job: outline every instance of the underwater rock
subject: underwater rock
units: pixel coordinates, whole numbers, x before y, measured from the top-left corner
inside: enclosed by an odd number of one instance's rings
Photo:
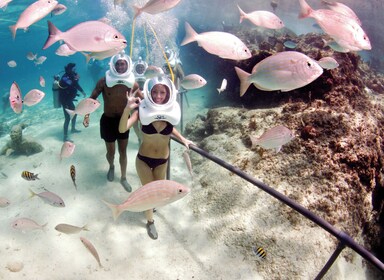
[[[1,149],[0,155],[4,155],[8,156],[13,155],[24,155],[28,156],[43,151],[43,146],[36,142],[30,139],[23,137],[22,130],[27,126],[24,124],[19,124],[13,126],[10,132],[10,136],[11,140],[7,142],[7,144]]]

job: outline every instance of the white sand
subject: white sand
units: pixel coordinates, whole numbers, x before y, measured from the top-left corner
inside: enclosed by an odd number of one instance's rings
[[[50,109],[38,116],[24,113],[31,125],[22,131],[25,137],[34,136],[45,148],[43,152],[29,157],[10,157],[0,156],[0,171],[9,176],[0,180],[0,196],[7,197],[12,203],[6,208],[0,208],[0,279],[200,279],[310,279],[316,276],[335,248],[333,237],[311,223],[303,222],[302,218],[263,192],[219,167],[194,154],[196,175],[193,182],[182,159],[183,146],[172,142],[171,179],[191,187],[192,193],[179,201],[158,209],[155,218],[159,239],[154,241],[148,237],[145,227],[146,220],[143,213],[124,212],[115,223],[109,208],[102,203],[101,199],[114,203],[122,203],[129,195],[119,183],[120,174],[117,153],[115,160],[115,182],[106,181],[107,164],[104,144],[99,135],[99,118],[101,110],[96,111],[91,117],[90,128],[84,129],[79,118],[78,125],[82,132],[73,136],[76,147],[74,155],[60,162],[58,157],[61,147],[63,115],[61,110]],[[325,279],[369,279],[363,266],[361,257],[346,249],[342,256],[349,256],[352,262],[347,262],[343,257],[339,258]],[[219,147],[213,153],[231,163],[246,150],[240,140],[228,141],[228,136],[224,136],[228,146]],[[132,130],[128,150],[128,179],[135,191],[140,185],[134,165],[138,144],[136,137]],[[57,208],[45,203],[38,197],[30,198],[29,188],[39,191],[45,188],[61,196],[66,204],[66,208]],[[20,217],[31,218],[40,224],[48,223],[46,231],[21,232],[11,227],[11,222]],[[53,229],[59,222],[80,226],[86,225],[91,230],[68,236]],[[96,247],[103,267],[99,267],[97,262],[80,241],[80,236],[87,238]],[[25,181],[20,175],[24,169],[39,174],[40,181]],[[267,252],[267,259],[261,260],[252,253],[251,246],[263,246]],[[78,190],[76,192],[69,174],[70,164],[76,165]],[[280,192],[290,194],[292,187],[277,180],[275,185]],[[7,267],[16,262],[25,265],[20,272],[10,272]],[[227,149],[239,151],[236,157],[228,157]],[[298,219],[300,227],[292,227],[292,221],[286,218]],[[213,200],[212,192],[222,194],[220,200]],[[1,148],[9,139],[9,135],[0,139]],[[204,113],[192,103],[190,108],[195,112]],[[223,139],[212,140],[210,145],[217,146]],[[258,171],[258,177],[263,181],[263,172]],[[200,186],[200,180],[210,185]],[[44,119],[44,125],[39,123]]]
[[[120,175],[117,155],[115,159],[116,169],[115,182],[107,182],[106,177],[107,165],[104,143],[99,137],[99,112],[91,116],[91,126],[86,129],[78,122],[78,127],[83,131],[73,136],[76,148],[72,157],[60,161],[58,156],[62,145],[62,110],[51,110],[45,115],[50,116],[42,125],[31,119],[30,126],[23,130],[23,135],[27,137],[34,136],[44,147],[44,151],[29,157],[24,156],[10,157],[0,156],[0,171],[9,177],[1,179],[0,195],[11,200],[11,205],[5,208],[0,208],[0,279],[186,279],[257,279],[257,275],[253,266],[224,244],[213,241],[204,230],[204,221],[197,221],[188,205],[192,195],[159,209],[155,216],[159,239],[155,241],[148,237],[145,228],[145,218],[143,213],[124,212],[115,223],[109,208],[101,202],[101,199],[117,203],[123,202],[128,196],[119,182]],[[175,143],[171,149],[176,151],[172,157],[172,179],[184,183],[195,190],[181,156],[183,148]],[[137,137],[132,132],[128,152],[128,179],[135,191],[139,186],[139,181],[134,168],[134,161],[137,151]],[[38,197],[29,198],[31,189],[37,192],[44,188],[57,194],[65,200],[66,208],[57,208],[45,203]],[[28,217],[40,224],[48,223],[46,231],[37,230],[23,233],[11,227],[11,222],[20,217]],[[58,232],[53,228],[60,223],[66,223],[79,226],[87,225],[90,231],[84,231],[78,234],[68,235]],[[91,241],[98,251],[103,267],[99,267],[96,261],[79,240],[81,235]],[[39,174],[40,180],[34,181],[26,181],[20,176],[23,169]],[[69,173],[70,164],[76,165],[78,191],[74,188]],[[20,272],[11,272],[6,268],[15,262],[21,262],[24,266]],[[0,140],[1,148],[9,139],[8,135]]]

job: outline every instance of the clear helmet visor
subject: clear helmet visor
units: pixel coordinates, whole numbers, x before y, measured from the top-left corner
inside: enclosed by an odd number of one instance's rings
[[[125,76],[132,71],[132,62],[131,58],[127,55],[124,53],[122,52],[113,56],[112,57],[109,64],[111,73],[116,76]],[[126,62],[127,64],[127,68],[123,73],[119,73],[116,68],[116,63],[120,60],[122,60]]]
[[[144,95],[148,101],[152,104],[156,106],[161,106],[173,104],[176,100],[177,91],[174,85],[170,79],[168,77],[164,76],[158,76],[148,80],[145,82],[143,90],[144,90]],[[152,90],[154,86],[159,84],[163,85],[166,87],[167,95],[163,104],[156,104],[152,97]]]

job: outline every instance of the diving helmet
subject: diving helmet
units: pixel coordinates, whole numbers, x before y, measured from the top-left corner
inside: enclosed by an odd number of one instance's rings
[[[118,84],[122,84],[128,86],[126,87],[132,88],[134,84],[135,80],[134,74],[132,72],[132,61],[130,57],[123,52],[121,52],[111,57],[111,59],[109,63],[110,68],[106,73],[106,83],[108,87],[112,87]],[[116,62],[120,60],[123,60],[127,62],[127,70],[123,73],[118,73],[116,69]]]
[[[139,114],[140,120],[143,125],[147,125],[154,121],[167,121],[173,125],[177,125],[180,121],[181,115],[180,107],[177,101],[177,95],[178,91],[173,83],[168,77],[164,76],[159,76],[146,80],[143,87],[143,93],[144,97],[143,102],[140,103]],[[165,86],[169,95],[166,102],[163,104],[158,104],[153,101],[151,92],[153,88],[156,84],[161,84]]]

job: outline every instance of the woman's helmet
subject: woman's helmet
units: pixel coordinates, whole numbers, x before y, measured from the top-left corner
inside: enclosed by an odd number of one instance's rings
[[[132,72],[132,61],[130,57],[123,52],[121,52],[117,54],[113,56],[112,56],[109,64],[111,73],[114,76],[128,76],[126,75]],[[128,65],[126,72],[122,73],[118,73],[115,67],[116,63],[119,60],[125,60],[127,63],[127,67]]]
[[[180,107],[177,101],[177,95],[178,91],[173,83],[168,77],[164,76],[158,76],[153,78],[146,80],[143,87],[144,102],[141,102],[139,112],[140,116],[140,120],[143,125],[147,125],[153,121],[160,120],[167,121],[174,125],[178,124],[181,116]],[[154,86],[160,84],[166,87],[169,94],[167,101],[163,104],[158,104],[153,101],[152,97],[151,92]]]

